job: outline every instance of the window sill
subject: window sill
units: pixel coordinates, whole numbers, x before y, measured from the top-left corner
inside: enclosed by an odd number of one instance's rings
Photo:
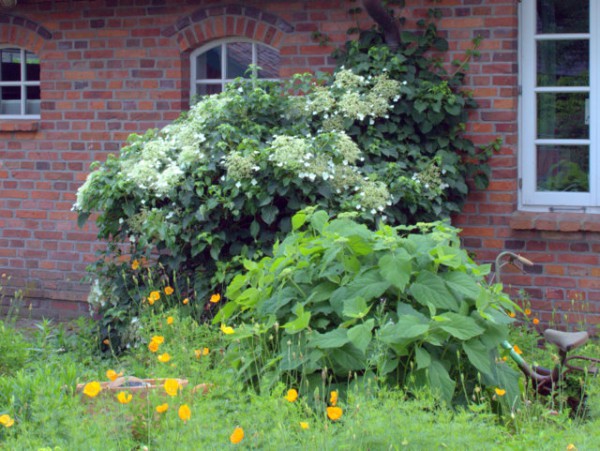
[[[563,232],[600,232],[600,215],[585,213],[561,213],[539,212],[517,211],[510,217],[510,227],[515,230],[533,230]]]
[[[5,132],[29,132],[38,131],[40,123],[39,120],[31,120],[11,119],[0,121],[0,133]]]

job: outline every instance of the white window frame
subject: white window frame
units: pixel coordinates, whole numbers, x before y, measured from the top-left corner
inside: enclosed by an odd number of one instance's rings
[[[589,19],[590,27],[589,33],[548,34],[536,35],[536,0],[523,0],[520,5],[520,45],[519,72],[521,93],[519,105],[519,182],[520,188],[519,209],[533,211],[577,212],[600,213],[600,167],[599,163],[600,143],[600,128],[592,125],[600,120],[600,35],[600,1],[589,0],[590,15]],[[577,39],[589,39],[589,56],[590,74],[589,87],[536,87],[537,72],[536,43],[539,40],[560,38]],[[551,144],[569,145],[589,145],[589,193],[577,192],[536,191],[537,164],[536,160],[537,156],[536,145]],[[537,120],[536,95],[540,92],[589,92],[589,139],[537,139]]]
[[[2,111],[0,107],[0,119],[39,119],[41,114],[26,114],[27,108],[26,88],[30,86],[36,86],[40,87],[40,80],[34,81],[30,81],[26,80],[26,52],[32,53],[39,59],[38,55],[23,48],[12,45],[0,45],[0,50],[10,49],[19,50],[21,59],[20,69],[21,77],[20,81],[2,81],[0,78],[0,88],[6,86],[17,86],[21,88],[20,114],[2,114]],[[0,104],[2,101],[0,98]],[[37,101],[41,102],[41,99]]]
[[[268,47],[278,52],[276,48],[262,42],[242,37],[229,37],[204,45],[194,50],[190,55],[191,73],[191,99],[197,94],[197,84],[201,83],[221,86],[221,90],[225,90],[225,85],[233,81],[233,78],[225,78],[227,61],[227,44],[237,42],[243,42],[252,44],[252,64],[257,66],[257,46],[260,45]],[[197,78],[198,69],[197,66],[197,56],[216,47],[221,47],[221,70],[222,78],[218,79],[214,79]],[[264,80],[268,80],[275,81],[280,78],[264,78]]]

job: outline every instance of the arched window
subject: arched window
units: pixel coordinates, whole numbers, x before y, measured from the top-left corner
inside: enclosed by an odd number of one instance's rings
[[[0,116],[4,118],[39,117],[40,111],[40,61],[37,55],[24,49],[7,47],[0,47]]]
[[[241,38],[230,38],[214,42],[196,49],[191,55],[191,96],[220,93],[226,84],[236,78],[245,76],[246,71],[251,64],[259,67],[257,74],[258,78],[267,79],[278,79],[279,75],[280,59],[279,52],[270,46],[247,39]]]

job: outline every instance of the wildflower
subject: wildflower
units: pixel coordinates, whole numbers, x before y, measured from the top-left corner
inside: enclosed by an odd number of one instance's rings
[[[159,343],[155,341],[151,341],[148,345],[148,348],[151,352],[156,353],[159,347]]]
[[[117,394],[117,398],[118,400],[121,404],[125,404],[129,403],[132,399],[132,395],[123,391],[122,391]]]
[[[514,345],[513,348],[516,353],[520,355],[522,354],[522,352],[518,346],[516,345]]]
[[[210,351],[209,348],[205,347],[200,350],[196,350],[194,351],[196,358],[200,358],[201,356],[205,356],[209,354]]]
[[[307,422],[301,422],[299,423],[301,428],[305,430],[309,429],[309,423]]]
[[[158,356],[158,360],[163,363],[165,363],[169,362],[171,358],[169,354],[168,353],[164,353]]]
[[[110,340],[107,338],[103,340],[103,344],[108,345],[110,344]]]
[[[330,399],[329,404],[330,402],[331,406],[335,406],[337,405],[338,397],[338,392],[337,390],[335,391],[331,391],[330,395]]]
[[[576,451],[577,449],[575,445],[573,444],[569,444],[566,448],[567,451]]]
[[[500,397],[505,395],[507,390],[499,388],[495,388],[495,393]]]
[[[293,402],[297,400],[298,396],[298,394],[297,390],[292,388],[287,391],[287,396],[286,394],[285,399],[289,402]]]
[[[534,318],[532,322],[533,322],[534,325],[538,325],[540,321],[539,320],[538,318]]]
[[[163,413],[167,411],[169,406],[168,406],[167,402],[156,407],[156,409],[155,409],[157,413]]]
[[[166,379],[164,383],[164,387],[165,391],[168,395],[173,397],[176,396],[178,391],[180,387],[179,382],[175,379]]]
[[[152,305],[157,301],[160,300],[160,292],[158,291],[152,291],[149,296],[148,299],[149,304]]]
[[[174,289],[172,287],[168,286],[166,287],[165,287],[164,291],[167,296],[171,295],[172,293],[173,295]]]
[[[224,334],[229,335],[234,333],[234,329],[233,328],[229,326],[225,326],[223,323],[220,328],[220,329]]]
[[[503,361],[507,361],[508,359],[508,357],[507,356],[503,356],[502,359]]]
[[[516,316],[516,314],[514,312],[510,311],[509,313],[508,311],[508,316],[511,318],[515,318]]]
[[[151,340],[151,341],[155,342],[159,345],[163,343],[164,343],[164,337],[162,336],[153,336]]]
[[[209,302],[214,303],[218,303],[221,299],[221,297],[219,293],[215,293],[217,294],[214,294],[210,297]]]
[[[189,302],[189,298],[184,298],[186,299],[183,299],[182,303],[185,305],[187,305]]]
[[[343,413],[343,411],[340,407],[332,406],[331,407],[327,407],[327,415],[330,420],[335,421],[341,418]]]
[[[131,268],[131,269],[135,271],[139,269],[140,265],[138,260],[136,259],[132,261]]]
[[[527,316],[531,315],[531,310],[528,308],[527,307],[524,311],[525,315]]]
[[[189,420],[191,417],[191,411],[188,405],[184,404],[180,406],[178,411],[178,415],[181,420],[185,422]]]
[[[98,395],[98,394],[102,389],[101,385],[98,381],[94,381],[88,383],[84,386],[83,393],[88,396],[92,398],[93,398]]]
[[[230,437],[230,441],[232,444],[236,444],[242,441],[244,437],[244,430],[240,427],[236,427]]]
[[[172,325],[174,321],[174,318],[172,316],[168,316],[170,317],[167,317],[166,321],[168,325]]]
[[[123,375],[122,371],[121,373],[117,373],[117,372],[111,369],[110,369],[106,371],[106,375],[109,380],[112,381],[116,380],[117,378],[122,376]]]
[[[14,423],[14,419],[13,419],[7,414],[2,414],[4,415],[0,415],[0,424],[7,428],[11,427]]]

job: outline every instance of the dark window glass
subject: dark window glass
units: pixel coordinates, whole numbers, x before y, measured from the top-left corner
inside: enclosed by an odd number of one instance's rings
[[[261,78],[279,78],[280,58],[279,53],[275,50],[267,46],[261,45],[257,45],[257,65],[259,66],[258,77]]]
[[[231,79],[246,76],[246,72],[248,68],[252,63],[252,44],[247,42],[227,43],[227,69],[226,78]]]
[[[578,192],[589,192],[589,146],[567,146],[546,145],[537,147],[537,191]]]
[[[565,33],[589,33],[589,0],[537,0],[537,25],[536,29],[538,34]]]

